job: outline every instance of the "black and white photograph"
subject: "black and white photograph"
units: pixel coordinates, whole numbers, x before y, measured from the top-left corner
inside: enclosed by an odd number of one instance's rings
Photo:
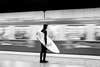
[[[0,67],[100,67],[100,1],[98,0],[1,0],[0,3]]]

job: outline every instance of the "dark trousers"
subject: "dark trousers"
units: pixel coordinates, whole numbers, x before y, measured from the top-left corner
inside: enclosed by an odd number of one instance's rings
[[[40,61],[45,61],[46,57],[47,48],[42,45],[44,44],[41,44],[41,50],[40,57]]]

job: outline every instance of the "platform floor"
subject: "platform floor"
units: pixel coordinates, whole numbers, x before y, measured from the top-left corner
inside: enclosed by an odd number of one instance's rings
[[[67,63],[65,64],[61,64],[47,63],[40,63],[34,62],[24,61],[20,61],[16,60],[18,61],[12,60],[0,60],[0,67],[83,67],[85,66],[77,65],[68,65]]]
[[[47,54],[47,58],[46,59],[50,62],[48,63],[40,63],[39,60],[40,60],[39,57],[40,57],[38,53],[34,53],[32,54],[28,53],[24,53],[20,52],[21,53],[17,52],[19,53],[15,52],[17,53],[13,52],[7,52],[4,51],[0,52],[0,67],[100,67],[100,61],[99,57],[97,58],[92,58],[94,57],[89,58],[90,56],[86,58],[85,56],[75,57],[70,55],[68,58],[68,56],[64,56],[63,54],[63,56],[59,56],[59,54],[56,55],[56,56],[52,54]]]

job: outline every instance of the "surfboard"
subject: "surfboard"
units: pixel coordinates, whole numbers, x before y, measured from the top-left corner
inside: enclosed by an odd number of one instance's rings
[[[36,35],[36,37],[43,45],[44,46],[49,50],[55,53],[60,53],[59,49],[57,47],[53,41],[47,36],[47,44],[45,46],[44,35],[42,32],[37,32]]]

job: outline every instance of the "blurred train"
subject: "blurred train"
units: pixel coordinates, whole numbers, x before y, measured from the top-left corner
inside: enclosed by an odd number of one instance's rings
[[[100,37],[100,28],[99,24],[100,18],[100,12],[99,14],[100,8],[92,8],[90,9],[80,9],[64,10],[55,10],[43,12],[44,11],[27,12],[8,13],[4,13],[0,14],[0,40],[26,40],[26,42],[30,41],[32,43],[31,41],[37,40],[36,37],[36,32],[41,30],[42,29],[42,25],[44,24],[48,24],[49,25],[48,28],[48,36],[54,41],[61,41],[65,43],[65,42],[68,43],[68,42],[72,44],[73,46],[73,41],[82,42],[82,41],[84,42],[91,41],[89,42],[93,41],[97,42],[98,41],[99,43]],[[45,13],[45,18],[44,16]]]

